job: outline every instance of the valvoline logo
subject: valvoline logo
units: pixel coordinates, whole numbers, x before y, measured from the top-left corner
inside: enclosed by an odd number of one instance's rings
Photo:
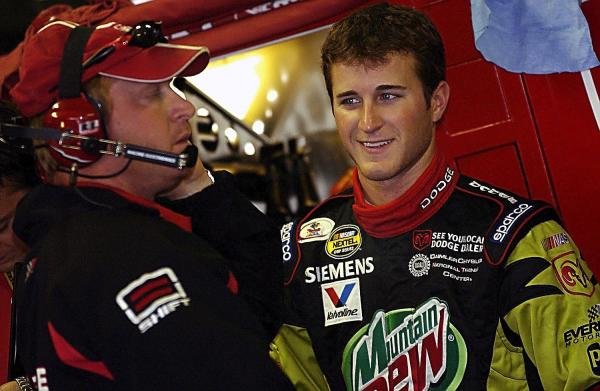
[[[411,389],[416,391],[425,390],[456,390],[464,375],[467,361],[467,349],[463,338],[458,330],[449,322],[450,316],[446,303],[436,298],[431,298],[418,308],[394,310],[386,313],[382,311],[376,312],[371,323],[360,329],[350,340],[344,349],[342,368],[347,389],[355,391],[371,391],[394,390],[403,385],[412,385]]]
[[[362,321],[362,307],[360,289],[360,281],[358,277],[324,284],[321,285],[324,316],[324,326],[327,327],[342,323],[358,321]]]
[[[330,287],[325,289],[325,290],[335,307],[338,308],[345,306],[351,293],[357,283],[354,282],[344,285],[340,295],[339,296],[334,287]]]

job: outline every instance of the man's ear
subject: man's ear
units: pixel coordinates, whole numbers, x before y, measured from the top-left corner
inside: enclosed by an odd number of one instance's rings
[[[430,104],[432,116],[432,121],[437,122],[441,119],[446,109],[449,100],[450,92],[450,87],[446,81],[442,80],[438,85],[432,94],[430,101]]]

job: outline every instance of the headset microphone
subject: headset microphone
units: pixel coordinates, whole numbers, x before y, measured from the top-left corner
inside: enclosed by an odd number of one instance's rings
[[[196,146],[192,145],[187,146],[185,150],[180,154],[175,154],[153,149],[130,144],[117,143],[117,149],[120,144],[123,151],[123,156],[133,160],[139,160],[148,162],[177,168],[181,170],[186,167],[193,167],[197,161],[198,155],[198,150]],[[116,156],[120,155],[114,154]]]
[[[53,128],[33,128],[19,125],[4,123],[0,123],[0,138],[21,138],[40,139],[53,142],[60,146],[61,150],[69,149],[73,150],[82,151],[89,154],[102,154],[142,161],[180,169],[187,167],[192,167],[196,164],[198,157],[198,150],[196,146],[190,144],[182,153],[177,154],[132,144],[123,143],[123,142],[84,136],[67,132],[60,132],[60,130]]]

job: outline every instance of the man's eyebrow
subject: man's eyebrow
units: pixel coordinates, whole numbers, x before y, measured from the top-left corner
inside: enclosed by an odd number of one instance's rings
[[[384,84],[376,87],[376,91],[400,90],[406,90],[407,88],[406,86],[400,85]],[[343,98],[345,97],[357,95],[357,92],[353,90],[350,90],[339,93],[334,97],[338,98]]]
[[[402,85],[391,85],[383,84],[385,85],[380,85],[376,87],[377,92],[378,91],[387,90],[405,90],[408,88]]]
[[[340,93],[336,95],[336,98],[343,98],[345,97],[357,95],[356,91],[352,90],[348,90]]]

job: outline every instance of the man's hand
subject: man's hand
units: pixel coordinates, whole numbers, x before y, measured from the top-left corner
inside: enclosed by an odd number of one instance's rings
[[[20,391],[20,389],[18,385],[15,381],[11,381],[2,385],[0,385],[0,391]]]
[[[191,169],[188,175],[182,179],[182,181],[174,188],[166,192],[159,194],[159,197],[163,197],[172,200],[174,200],[186,198],[196,193],[201,191],[212,184],[213,182],[207,171],[203,165],[202,161],[198,159],[196,164],[193,169]],[[4,391],[1,388],[0,391]]]

